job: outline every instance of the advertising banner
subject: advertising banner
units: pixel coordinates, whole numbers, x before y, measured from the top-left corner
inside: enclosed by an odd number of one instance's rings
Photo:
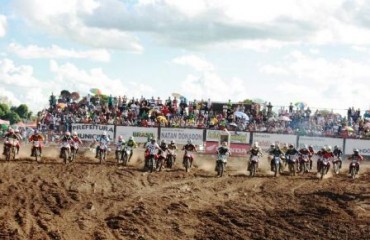
[[[231,138],[230,142],[233,143],[238,143],[249,144],[250,138],[250,133],[248,132],[240,132],[230,131],[230,138]],[[220,138],[220,135],[224,133],[226,131],[218,130],[207,130],[206,133],[206,141],[214,141],[218,142]]]
[[[249,144],[245,144],[231,143],[230,145],[231,157],[233,156],[237,156],[241,157],[246,156],[249,149],[250,149],[250,145]],[[218,147],[220,146],[218,142],[212,141],[207,141],[205,144],[205,151],[203,151],[207,154],[216,154],[217,150]]]
[[[345,145],[345,149],[344,153],[345,155],[349,155],[353,154],[353,149],[358,149],[360,154],[364,156],[370,156],[370,140],[351,139],[346,139]]]
[[[295,147],[297,143],[297,136],[295,135],[278,134],[258,133],[253,133],[252,137],[253,139],[253,144],[257,141],[261,149],[268,149],[273,144],[279,144],[281,147],[285,144],[293,144]]]
[[[78,136],[81,140],[88,141],[93,141],[97,138],[96,137],[100,135],[104,132],[106,132],[110,139],[113,140],[114,138],[114,125],[107,125],[93,124],[73,123],[72,126],[72,132],[77,132]]]
[[[186,144],[189,139],[193,141],[191,142],[196,145],[202,145],[203,143],[203,129],[197,129],[177,128],[161,128],[160,131],[160,140],[165,140],[168,142],[172,140],[173,140],[178,144]]]
[[[315,152],[320,150],[322,148],[330,145],[333,150],[335,145],[336,145],[343,151],[344,142],[342,138],[333,138],[317,137],[303,136],[299,136],[298,143],[299,141],[298,148],[302,148],[305,145],[310,146],[308,145],[312,145]]]
[[[148,138],[149,137],[153,137],[157,140],[157,135],[158,129],[156,128],[141,127],[121,126],[117,126],[116,129],[116,141],[118,140],[118,136],[123,136],[123,138],[126,142],[130,136],[133,136],[135,141],[138,143],[146,143]]]

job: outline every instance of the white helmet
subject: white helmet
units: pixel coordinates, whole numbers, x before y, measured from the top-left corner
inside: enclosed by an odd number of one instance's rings
[[[107,134],[107,132],[105,131],[101,134],[104,136],[108,135]]]
[[[76,131],[74,131],[73,134],[73,136],[77,136],[78,135]]]
[[[122,141],[123,139],[122,135],[121,137],[120,135],[118,138],[119,141]]]

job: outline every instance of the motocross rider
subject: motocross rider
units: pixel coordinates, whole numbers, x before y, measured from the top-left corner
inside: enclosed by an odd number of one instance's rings
[[[19,141],[22,139],[19,133],[19,130],[18,129],[14,130],[15,129],[10,128],[6,134],[4,136],[5,139],[14,139],[18,141],[16,145],[16,153],[18,154],[20,147]],[[3,156],[5,153],[5,145],[4,143],[3,152]]]
[[[310,155],[310,151],[308,149],[307,145],[304,145],[299,151],[299,153],[303,160],[303,156],[305,155],[309,158],[307,159],[310,160],[309,155]],[[311,168],[312,164],[310,161],[310,166]]]
[[[130,136],[128,141],[126,142],[126,146],[130,147],[131,148],[131,152],[129,157],[128,158],[128,162],[130,162],[130,160],[133,154],[133,148],[136,148],[137,147],[137,143],[135,141],[133,136]]]
[[[73,140],[69,131],[66,131],[64,136],[60,139],[60,142],[66,142],[70,143],[72,140],[73,142]],[[62,150],[61,148],[59,157],[62,158]],[[67,150],[70,151],[70,148]]]
[[[168,148],[169,150],[173,150],[173,157],[175,163],[176,160],[176,153],[177,147],[174,140],[171,140],[169,146],[168,144]]]
[[[218,155],[231,155],[230,149],[228,148],[227,143],[225,140],[224,142],[222,142],[221,146],[218,147],[217,152]],[[216,164],[215,171],[217,171],[217,162]],[[225,162],[225,168],[227,163],[228,162]],[[227,158],[224,159],[227,160]]]
[[[308,146],[309,156],[310,166],[310,170],[312,170],[313,161],[312,158],[315,153],[312,145],[310,145]]]
[[[29,142],[33,143],[35,141],[39,141],[40,143],[39,147],[40,153],[41,156],[42,152],[42,146],[41,142],[42,143],[44,139],[42,136],[43,135],[40,135],[38,130],[36,130],[38,129],[34,130],[34,134],[30,136],[28,140],[29,140]],[[33,154],[33,149],[32,147],[31,153],[31,157],[33,157],[32,152]]]
[[[334,158],[334,154],[333,154],[331,146],[327,146],[326,150],[323,155],[323,159],[327,159]],[[329,161],[328,167],[326,173],[329,171],[330,167],[330,163]]]
[[[335,161],[339,161],[339,169],[341,169],[342,165],[342,157],[343,153],[341,149],[340,150],[336,144],[334,147],[334,149],[333,153],[336,159],[335,160]]]
[[[186,150],[185,151],[183,158],[183,163],[184,163],[186,155],[186,152],[197,152],[195,145],[191,143],[193,142],[191,140],[190,138],[187,142],[187,144],[183,146],[182,150]],[[191,154],[190,161],[190,166],[191,168],[194,159],[193,154]]]
[[[292,143],[291,145],[290,143],[289,148],[286,152],[285,154],[287,159],[288,164],[291,159],[290,158],[291,155],[295,155],[299,154],[298,150],[297,150]]]
[[[150,143],[147,144],[146,147],[147,156],[145,158],[145,164],[144,168],[147,169],[148,165],[149,167],[148,161],[150,157],[151,152],[152,153],[155,153],[155,150],[159,150],[161,149],[159,145],[157,143],[155,138],[152,138]]]
[[[358,164],[358,166],[356,170],[358,173],[360,169],[360,161],[364,160],[363,159],[363,156],[359,154],[359,150],[358,149],[354,149],[353,152],[353,154],[347,159],[352,160],[357,160]],[[351,165],[349,167],[349,172],[350,174]]]
[[[262,157],[263,155],[258,143],[259,142],[255,142],[253,145],[253,147],[246,153],[249,154],[250,152],[250,157],[248,163],[248,171],[250,171],[250,167],[252,158],[253,156],[257,156]],[[256,169],[258,169],[258,167],[259,163],[257,161],[257,164]]]
[[[107,132],[105,130],[101,135],[96,138],[96,142],[101,143],[103,143],[107,145],[111,142],[110,141],[109,136],[107,136]],[[100,150],[100,146],[98,145],[96,148],[96,153],[95,158],[98,158],[99,150]]]
[[[270,160],[271,171],[273,171],[274,165],[274,157],[281,157],[281,156],[283,153],[280,149],[279,145],[277,144],[276,143],[273,149],[269,151],[269,154],[273,156],[271,162]],[[280,159],[280,163],[281,165],[281,161]],[[273,146],[272,144],[271,146]]]
[[[82,144],[82,142],[80,138],[79,139],[78,135],[76,131],[73,132],[72,140],[73,142],[78,144]],[[76,154],[78,151],[78,149],[76,149]]]

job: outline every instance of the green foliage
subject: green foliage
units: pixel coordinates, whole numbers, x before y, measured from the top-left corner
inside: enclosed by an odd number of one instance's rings
[[[29,117],[28,118],[29,113],[28,110],[28,106],[24,104],[22,104],[18,106],[15,110],[15,111],[19,116],[20,118],[24,119],[28,119]]]
[[[4,117],[5,119],[10,121],[10,125],[17,123],[21,121],[21,119],[17,113],[12,111],[10,112],[8,112]]]
[[[0,103],[0,118],[4,120],[9,120],[10,122],[10,124],[18,123],[19,122],[23,120],[21,119],[30,119],[32,116],[32,112],[30,112],[28,111],[28,107],[26,104],[22,104],[17,107],[15,106],[8,107],[10,106],[5,103]]]
[[[242,101],[244,104],[250,105],[254,103],[253,101],[249,99],[246,99]]]

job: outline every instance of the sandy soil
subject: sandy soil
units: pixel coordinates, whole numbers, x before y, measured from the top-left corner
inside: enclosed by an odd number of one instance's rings
[[[23,149],[18,159],[10,162],[0,161],[0,239],[142,239],[310,239],[370,239],[370,173],[368,164],[363,164],[360,175],[355,179],[350,179],[346,173],[348,169],[347,162],[339,175],[330,174],[321,181],[314,172],[293,177],[284,175],[275,178],[268,170],[267,160],[263,161],[260,172],[253,178],[247,177],[246,160],[231,158],[228,164],[226,175],[216,179],[214,169],[215,157],[197,155],[194,167],[186,174],[178,160],[174,169],[151,173],[141,171],[143,151],[137,149],[128,167],[117,166],[112,156],[101,166],[90,151],[81,153],[76,161],[66,165],[59,159],[54,157],[59,153],[56,149],[49,149],[44,152],[44,158],[41,163],[37,163],[26,155],[29,149]]]

